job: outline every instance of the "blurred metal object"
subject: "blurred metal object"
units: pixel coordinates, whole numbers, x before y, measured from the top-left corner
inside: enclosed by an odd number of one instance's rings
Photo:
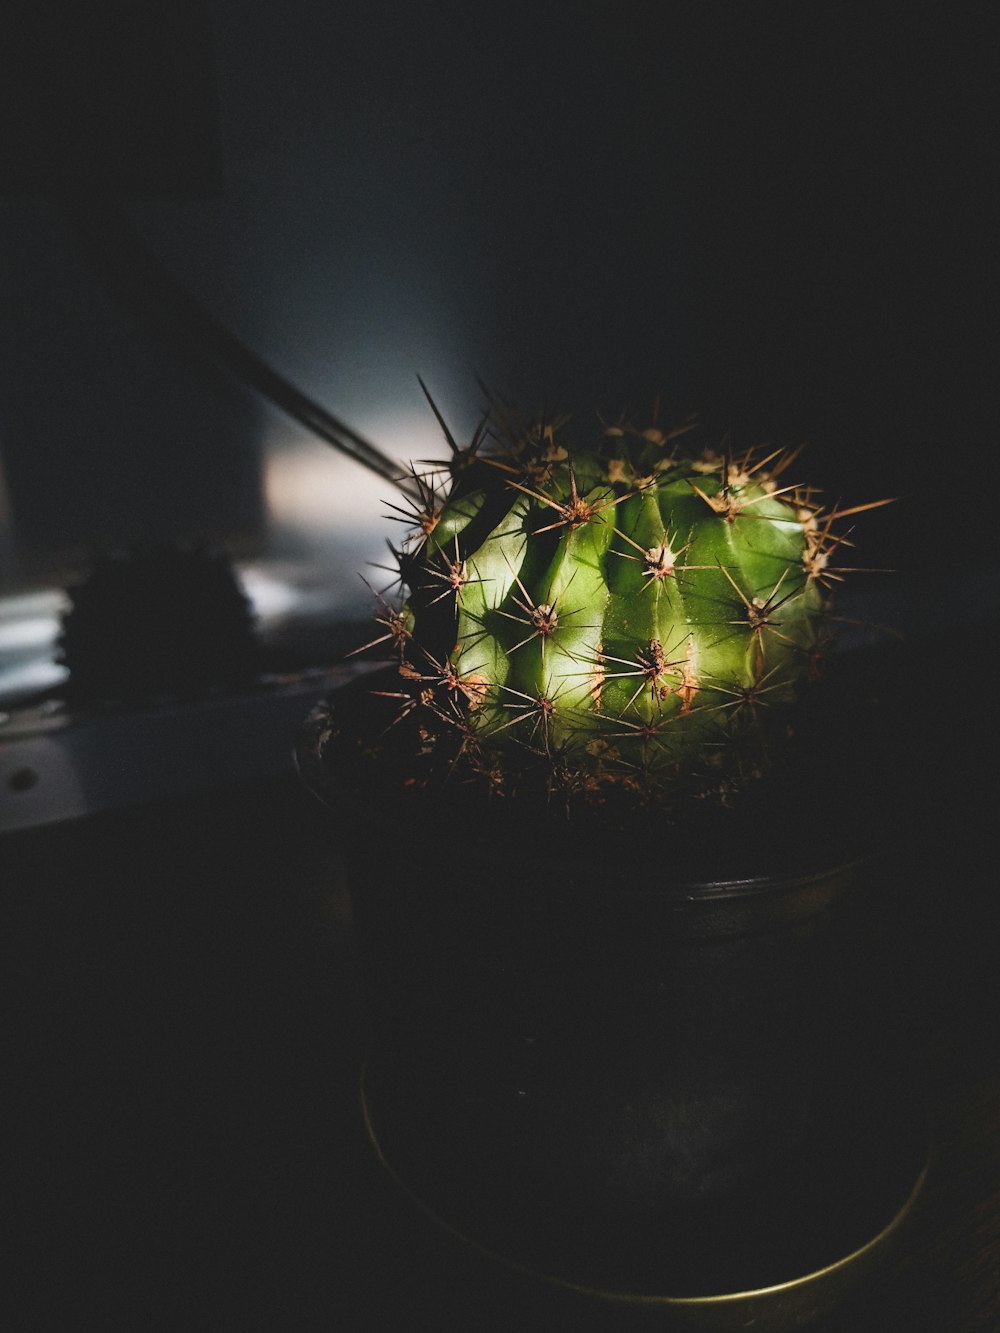
[[[298,725],[313,705],[352,671],[342,667],[266,679],[242,693],[210,696],[183,703],[165,703],[119,712],[69,713],[49,705],[0,715],[0,834],[200,791],[205,791],[293,771],[292,747]]]
[[[188,700],[166,698],[84,705],[65,698],[66,671],[57,659],[61,617],[68,603],[64,592],[50,590],[0,599],[0,834],[123,807],[292,771],[292,744],[300,720],[329,689],[364,667],[356,662],[347,667],[332,665],[360,639],[360,622],[365,615],[364,590],[334,586],[309,566],[256,563],[239,569],[240,581],[255,613],[261,650],[261,672],[243,688],[207,688]]]
[[[116,297],[135,310],[183,353],[195,355],[211,372],[231,374],[329,444],[383,478],[406,490],[403,467],[280,375],[178,283],[145,242],[121,207],[112,199],[90,192],[68,194],[62,201],[65,214],[90,263]]]

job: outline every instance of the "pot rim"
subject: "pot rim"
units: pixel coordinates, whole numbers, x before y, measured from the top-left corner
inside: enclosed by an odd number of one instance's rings
[[[617,886],[614,893],[636,900],[661,900],[667,896],[678,901],[731,901],[741,898],[797,892],[837,879],[851,883],[890,857],[892,849],[885,844],[854,849],[845,846],[843,855],[830,854],[812,857],[802,871],[782,869],[743,874],[720,874],[700,876],[691,873],[660,879],[654,887]],[[325,746],[332,734],[330,698],[315,704],[298,729],[294,753],[297,770],[304,787],[324,809],[352,828],[366,827],[397,839],[401,828],[418,829],[419,814],[400,800],[379,808],[362,799],[324,759]],[[357,675],[331,692],[331,697],[357,683]],[[498,859],[508,859],[508,844],[499,848]],[[564,869],[573,864],[563,856],[560,861]],[[595,858],[589,857],[586,862],[592,867]]]

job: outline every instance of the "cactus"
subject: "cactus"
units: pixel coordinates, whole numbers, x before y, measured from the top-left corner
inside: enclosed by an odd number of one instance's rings
[[[381,634],[364,647],[391,645],[398,664],[399,686],[379,693],[395,702],[390,728],[407,719],[420,738],[411,786],[445,777],[475,778],[496,794],[543,790],[572,802],[605,803],[615,792],[661,804],[711,792],[724,796],[763,770],[773,739],[788,727],[788,707],[817,668],[828,642],[827,591],[842,576],[836,553],[846,539],[834,527],[856,509],[825,508],[814,490],[788,479],[797,452],[693,449],[696,428],[690,421],[671,431],[606,425],[589,446],[571,437],[565,420],[524,421],[496,400],[468,446],[460,447],[431,401],[452,452],[447,467],[437,472],[411,468],[409,499],[391,508],[409,530],[393,553],[402,606],[384,590],[379,595]]]

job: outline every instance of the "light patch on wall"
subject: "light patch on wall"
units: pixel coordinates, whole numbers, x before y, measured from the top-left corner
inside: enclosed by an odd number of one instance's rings
[[[262,567],[244,563],[239,568],[239,580],[243,591],[250,600],[253,612],[258,622],[265,624],[289,614],[297,608],[301,599],[301,594],[293,583]]]
[[[278,525],[304,529],[318,535],[332,536],[345,530],[361,530],[370,520],[380,498],[392,492],[390,486],[356,464],[338,457],[322,445],[305,445],[295,444],[268,449],[265,466],[264,486],[267,509],[271,522]]]
[[[385,521],[385,501],[398,501],[398,493],[392,485],[323,443],[284,438],[276,433],[267,440],[265,448],[264,487],[268,514],[273,524],[298,528],[323,539],[369,537],[380,546],[393,530]],[[424,472],[434,465],[425,460],[444,459],[447,449],[431,412],[418,418],[409,407],[404,411],[384,411],[356,424],[361,434],[376,442],[385,453],[400,460],[400,476],[404,475],[409,464]]]

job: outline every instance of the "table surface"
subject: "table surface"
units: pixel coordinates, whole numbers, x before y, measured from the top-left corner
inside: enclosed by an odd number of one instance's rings
[[[489,1265],[460,1264],[425,1232],[394,1215],[373,1176],[359,1121],[356,1087],[364,1035],[348,900],[335,843],[291,775],[219,793],[128,810],[0,838],[4,1055],[7,1246],[6,1327],[19,1330],[364,1330],[523,1330],[628,1326],[544,1291],[524,1289]],[[815,1328],[831,1333],[872,1333],[892,1327],[922,1333],[1000,1328],[1000,984],[992,906],[994,874],[977,869],[990,834],[931,852],[928,875],[941,886],[920,908],[905,940],[925,981],[927,1002],[915,1030],[934,1129],[935,1154],[924,1198],[897,1255],[856,1297]]]

